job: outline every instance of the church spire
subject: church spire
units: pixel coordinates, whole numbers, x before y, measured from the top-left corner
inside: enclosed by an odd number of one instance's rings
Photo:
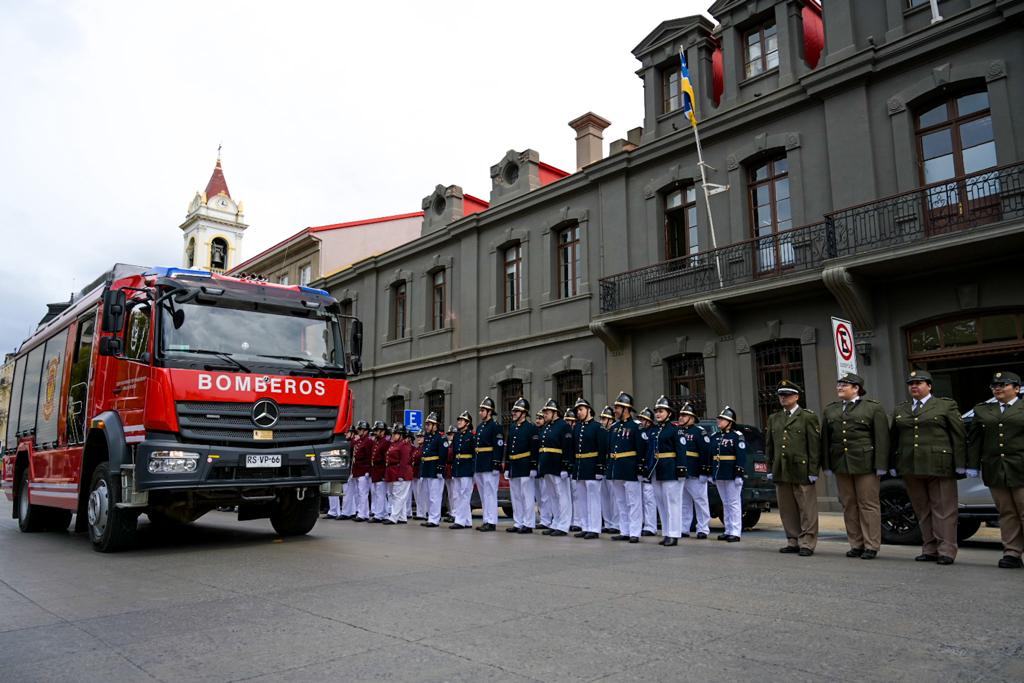
[[[221,193],[229,197],[230,195],[223,172],[221,162],[221,147],[219,144],[218,149],[218,154],[214,170],[206,187],[205,194],[208,201]]]

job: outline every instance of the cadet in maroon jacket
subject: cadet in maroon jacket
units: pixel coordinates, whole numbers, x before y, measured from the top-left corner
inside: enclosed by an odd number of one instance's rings
[[[371,522],[383,522],[390,514],[385,480],[386,462],[386,453],[390,446],[389,431],[383,421],[377,420],[374,425],[374,431],[376,438],[373,446],[370,473],[372,488]]]
[[[352,469],[350,478],[354,483],[351,489],[355,500],[353,521],[364,522],[369,519],[369,493],[371,485],[370,476],[370,468],[372,456],[373,439],[369,434],[370,426],[366,420],[359,420],[356,430],[357,435],[352,444]]]
[[[392,428],[392,440],[386,452],[386,466],[385,479],[390,507],[390,514],[383,524],[407,524],[407,504],[413,472],[413,447],[405,438],[407,433],[405,427],[400,424],[395,424]]]

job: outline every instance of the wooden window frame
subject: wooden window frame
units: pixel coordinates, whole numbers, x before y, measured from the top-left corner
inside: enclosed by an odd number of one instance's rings
[[[663,233],[665,252],[665,260],[671,260],[691,256],[699,252],[699,240],[691,240],[691,235],[698,226],[697,222],[691,225],[688,218],[691,207],[696,211],[697,205],[696,186],[692,183],[682,183],[672,187],[664,196],[665,207],[664,212],[664,229]],[[683,237],[683,253],[673,253],[672,224],[677,218],[681,216]],[[681,194],[681,202],[679,206],[670,208],[668,204],[670,197],[677,192]],[[694,194],[693,201],[687,201],[687,194],[691,189]]]
[[[680,68],[667,65],[661,69],[661,77],[662,114],[668,114],[680,110],[683,105],[683,100],[681,88],[681,77]],[[675,92],[673,93],[672,88],[674,82]]]
[[[583,373],[579,370],[565,370],[554,375],[555,396],[562,411],[572,407],[576,400],[583,396]]]
[[[400,281],[391,286],[391,292],[392,305],[391,316],[391,337],[396,340],[406,338],[408,330],[407,326],[408,288],[406,281]]]
[[[505,247],[501,250],[502,278],[502,312],[512,312],[520,310],[522,305],[522,242],[516,242]],[[509,274],[513,275],[514,284],[513,291],[509,292]]]
[[[780,407],[777,394],[777,384],[782,379],[788,379],[802,386],[805,378],[802,346],[799,339],[782,338],[754,346],[751,350],[755,367],[755,375],[757,392],[756,401],[761,422],[762,431],[767,426],[768,417]],[[766,362],[765,357],[773,353],[778,354],[778,362]],[[805,406],[805,395],[801,393],[799,405]]]
[[[683,401],[689,401],[694,404],[699,415],[705,415],[706,407],[706,375],[703,355],[698,353],[688,353],[673,356],[665,360],[667,376],[667,389],[665,393],[670,399],[675,401],[677,409],[681,407]],[[678,388],[684,385],[690,385],[689,395],[684,395]]]
[[[776,46],[774,52],[777,56],[779,52],[778,30],[777,25],[773,18],[763,22],[757,26],[742,33],[744,65],[744,80],[760,76],[778,68],[778,64],[769,68],[767,60],[769,53],[766,48],[766,29],[775,28]],[[760,48],[760,57],[756,60],[751,60],[749,56],[749,37],[758,34],[758,44]],[[749,73],[749,67],[756,63],[760,64],[760,70],[756,73]],[[776,61],[778,62],[778,55]]]
[[[581,259],[581,229],[579,224],[575,223],[558,231],[556,236],[558,288],[558,298],[569,298],[579,294],[581,287],[581,272],[582,268]],[[563,241],[566,235],[571,236],[567,241]]]
[[[445,329],[447,321],[447,274],[444,268],[440,268],[430,273],[431,283],[431,299],[430,306],[431,330],[437,330]],[[440,276],[440,282],[437,280]]]

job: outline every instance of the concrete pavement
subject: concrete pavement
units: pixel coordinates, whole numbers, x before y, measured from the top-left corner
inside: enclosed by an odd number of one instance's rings
[[[226,513],[212,513],[190,528],[170,534],[146,527],[139,550],[113,555],[94,553],[83,535],[19,533],[6,501],[0,507],[0,648],[4,655],[0,679],[23,681],[333,680],[447,681],[812,680],[1021,680],[1024,676],[1023,571],[997,570],[998,544],[969,542],[951,568],[914,563],[917,548],[884,546],[876,561],[850,560],[833,516],[823,515],[823,539],[812,559],[778,554],[781,534],[770,515],[738,545],[689,539],[668,550],[647,539],[639,545],[505,534],[462,531],[321,521],[309,537],[281,541],[264,521],[239,523]]]

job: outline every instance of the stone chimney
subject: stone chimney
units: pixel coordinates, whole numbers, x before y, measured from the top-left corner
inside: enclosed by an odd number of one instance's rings
[[[446,186],[438,184],[432,194],[423,198],[421,205],[424,214],[421,229],[421,236],[441,229],[464,216],[464,194],[462,188],[457,185]]]
[[[576,142],[577,148],[577,170],[602,159],[603,155],[603,130],[610,126],[611,122],[592,112],[588,112],[567,124],[577,132]]]

